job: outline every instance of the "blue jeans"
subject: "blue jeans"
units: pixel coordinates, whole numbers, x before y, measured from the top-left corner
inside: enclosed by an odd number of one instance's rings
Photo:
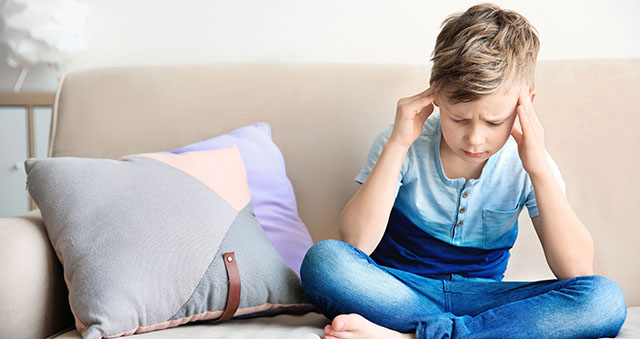
[[[352,245],[338,240],[326,240],[315,244],[307,253],[301,266],[301,277],[303,288],[316,308],[330,319],[340,314],[357,313],[376,324],[404,333],[415,332],[417,339],[422,338],[588,338],[615,337],[624,323],[627,311],[623,293],[615,282],[605,277],[596,275],[576,277],[564,280],[520,281],[505,282],[482,278],[469,278],[456,274],[434,277],[426,277],[396,269],[379,265],[363,252]]]

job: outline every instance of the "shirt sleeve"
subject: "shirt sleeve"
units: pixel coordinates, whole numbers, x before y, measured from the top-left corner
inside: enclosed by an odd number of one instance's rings
[[[354,180],[362,185],[365,182],[378,159],[383,148],[390,136],[393,129],[393,124],[390,124],[381,132],[377,135],[372,144],[366,158],[364,166]],[[404,173],[406,173],[408,165],[408,158],[406,156],[399,174],[395,194],[396,198],[403,181]]]
[[[531,219],[539,215],[539,212],[535,195],[531,181],[529,176],[527,173],[527,198],[525,204],[529,213]],[[565,183],[563,179],[560,171],[557,165],[548,152],[546,152],[547,159],[550,166],[553,174],[556,180],[560,186],[564,196],[566,197]]]

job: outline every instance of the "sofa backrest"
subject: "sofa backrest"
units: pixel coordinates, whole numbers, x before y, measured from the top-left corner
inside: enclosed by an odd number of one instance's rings
[[[427,87],[430,69],[425,65],[299,64],[212,64],[208,65],[143,66],[96,69],[72,72],[66,75],[58,90],[54,110],[49,157],[71,156],[116,158],[128,154],[177,149],[187,144],[206,139],[255,122],[267,122],[271,125],[273,138],[282,151],[297,198],[300,215],[315,241],[339,237],[337,230],[338,215],[359,186],[353,179],[364,164],[365,156],[376,134],[393,121],[398,98],[418,93]],[[640,164],[640,141],[637,129],[640,124],[640,59],[622,60],[539,61],[536,73],[536,96],[534,106],[545,130],[547,148],[563,174],[568,198],[575,211],[592,234],[596,249],[595,273],[612,278],[621,285],[629,305],[640,305],[640,266],[635,262],[640,256],[640,228],[632,212],[639,207],[640,184],[637,175]],[[534,280],[554,278],[545,261],[543,252],[527,213],[520,215],[520,229],[505,280]]]

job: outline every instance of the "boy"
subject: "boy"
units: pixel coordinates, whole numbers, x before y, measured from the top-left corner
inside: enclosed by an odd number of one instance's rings
[[[419,94],[399,100],[394,123],[380,133],[373,143],[364,167],[356,179],[362,185],[343,210],[338,224],[342,241],[327,240],[314,245],[305,256],[301,270],[303,287],[316,307],[333,321],[325,327],[325,338],[583,338],[616,337],[626,317],[626,305],[621,289],[610,279],[593,274],[594,247],[590,234],[575,214],[564,196],[564,184],[556,165],[545,151],[543,129],[531,105],[535,95],[533,78],[539,43],[535,30],[523,16],[491,4],[480,4],[445,20],[434,50],[430,88]],[[518,215],[526,205],[552,271],[558,279],[533,282],[502,282],[510,250],[516,240]],[[439,107],[439,113],[433,114],[434,106]]]

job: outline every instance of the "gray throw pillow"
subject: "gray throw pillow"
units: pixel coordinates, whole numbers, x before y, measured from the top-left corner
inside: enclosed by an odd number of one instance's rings
[[[84,338],[114,337],[157,330],[194,321],[236,317],[248,317],[280,313],[303,313],[313,309],[302,290],[299,279],[278,254],[257,221],[253,212],[245,169],[237,146],[227,148],[178,154],[148,153],[127,156],[116,160],[66,157],[25,160],[29,192],[40,209],[51,242],[62,264],[77,328]]]

